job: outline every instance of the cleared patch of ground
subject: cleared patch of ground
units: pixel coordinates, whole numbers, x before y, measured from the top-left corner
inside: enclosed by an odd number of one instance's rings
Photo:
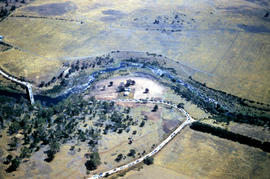
[[[117,88],[120,84],[121,83],[126,83],[127,80],[134,80],[135,84],[128,87],[129,91],[126,92],[127,96],[133,96],[131,97],[135,99],[146,98],[162,98],[164,93],[165,93],[165,89],[163,86],[153,79],[147,77],[130,75],[131,76],[122,76],[111,78],[107,80],[99,81],[101,82],[96,83],[91,92],[93,96],[97,98],[110,99],[116,99],[118,96]],[[145,93],[146,88],[149,89],[149,93]],[[113,82],[113,86],[107,86],[111,83],[109,82]]]
[[[179,123],[181,123],[177,120],[173,120],[167,121],[169,120],[163,120],[163,131],[166,133],[168,133],[172,131],[173,128],[174,130],[175,126],[179,126]]]

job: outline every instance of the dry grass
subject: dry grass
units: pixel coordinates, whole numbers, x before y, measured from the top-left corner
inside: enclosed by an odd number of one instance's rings
[[[131,126],[131,129],[129,133],[124,132],[120,134],[112,134],[110,133],[102,136],[102,139],[99,146],[99,150],[100,154],[103,164],[98,168],[97,173],[105,171],[134,160],[139,157],[137,154],[141,153],[145,150],[147,152],[151,151],[152,144],[157,144],[163,140],[165,133],[163,130],[163,123],[164,123],[162,119],[166,119],[167,121],[172,120],[182,120],[185,118],[180,113],[176,116],[166,115],[167,109],[159,105],[159,110],[156,112],[151,112],[153,105],[149,104],[145,105],[141,104],[127,103],[118,103],[127,107],[131,107],[131,111],[130,114],[133,118],[138,120],[139,125],[144,117],[144,115],[148,115],[148,119],[145,123],[145,126],[142,128],[138,126]],[[128,155],[130,149],[135,149],[136,151],[136,158],[128,157],[120,162],[115,162],[114,160],[118,154]],[[132,145],[128,145],[128,139],[130,136],[133,140]],[[134,130],[138,131],[136,135],[131,135]]]
[[[36,82],[37,84],[41,81],[46,81],[50,79],[56,74],[57,74],[62,65],[61,61],[57,60],[51,61],[46,60],[43,58],[35,56],[15,49],[11,49],[11,50],[4,52],[0,53],[0,65],[4,70],[13,75],[18,77],[22,76],[29,80]]]
[[[34,153],[31,157],[26,163],[22,162],[16,172],[10,173],[6,173],[3,169],[7,167],[1,164],[0,168],[1,168],[0,176],[2,175],[3,178],[41,178],[65,178],[70,179],[74,178],[79,179],[84,177],[86,173],[86,169],[84,165],[85,161],[84,154],[88,152],[88,148],[87,145],[82,145],[76,146],[74,154],[71,155],[69,150],[72,144],[66,144],[61,146],[60,152],[56,154],[54,159],[51,163],[43,162],[47,155],[43,153],[47,149],[42,149],[38,152]],[[80,153],[78,150],[80,147]]]
[[[226,179],[233,178],[268,178],[269,174],[268,166],[270,165],[269,154],[265,153],[260,150],[233,142],[215,137],[210,135],[194,131],[187,128],[181,134],[177,135],[175,139],[166,146],[166,148],[156,155],[154,165],[149,167],[146,167],[139,172],[133,171],[129,172],[124,178],[128,179],[131,178],[139,178],[149,179],[154,177],[160,179],[164,176],[172,176],[172,178],[222,178]],[[160,171],[160,170],[164,172],[163,174],[157,175]]]
[[[258,27],[263,25],[270,30],[269,24],[262,17],[266,9],[258,4],[242,0],[230,1],[226,0],[204,1],[184,1],[180,0],[172,1],[163,0],[157,1],[150,1],[135,0],[127,1],[117,0],[108,2],[104,0],[98,1],[71,0],[78,9],[59,16],[47,16],[51,19],[22,18],[10,17],[0,23],[0,31],[6,42],[26,50],[22,51],[13,49],[0,53],[0,66],[10,73],[19,76],[23,76],[36,82],[49,79],[61,68],[61,61],[57,60],[72,56],[93,56],[105,54],[112,50],[131,51],[146,51],[160,54],[213,74],[213,78],[198,72],[193,74],[193,78],[202,82],[206,82],[208,86],[222,90],[242,97],[270,104],[269,41],[269,32],[259,33],[249,32],[239,28],[238,24],[244,24]],[[155,167],[148,167],[141,172],[132,174],[129,178],[156,178],[164,176],[162,172],[166,173],[173,178],[267,178],[269,174],[269,155],[256,149],[190,130],[186,129],[162,150],[155,159]],[[171,15],[172,10],[186,14],[188,18],[194,18],[196,22],[192,26],[184,27],[181,32],[173,33],[162,33],[158,31],[148,31],[133,24],[135,18],[148,18],[151,24],[158,15]],[[85,171],[80,171],[81,164],[71,169],[62,163],[67,163],[70,157],[64,154],[67,149],[63,148],[63,153],[59,153],[51,165],[53,170],[52,178],[69,178],[82,175]],[[188,103],[184,105],[192,116],[198,118],[208,117],[203,111],[197,109],[194,105]],[[27,11],[23,8],[18,8],[13,15],[27,15],[40,16],[36,13]],[[37,6],[56,2],[52,0],[37,0],[30,6]],[[165,98],[170,99],[175,103],[184,101],[175,97],[170,93],[165,93]],[[119,145],[118,151],[128,150],[126,143],[121,144],[108,144],[109,148],[115,145]],[[85,23],[55,20],[55,17],[82,21]],[[115,10],[119,15],[103,14],[107,10]],[[158,141],[159,134],[156,130],[149,139],[154,138]],[[144,129],[155,130],[158,126],[148,126]],[[137,145],[145,145],[145,141],[141,140]],[[102,158],[111,156],[111,154],[102,155]],[[112,140],[118,136],[110,136]],[[61,0],[57,2],[66,2]]]
[[[243,0],[238,0],[230,3],[226,0],[209,2],[201,1],[192,2],[163,0],[159,1],[143,1],[139,0],[125,1],[118,0],[112,1],[77,1],[72,1],[72,6],[77,7],[61,15],[55,16],[47,15],[49,19],[23,18],[9,17],[0,24],[1,35],[5,35],[5,41],[33,53],[50,59],[63,58],[73,56],[93,56],[105,54],[112,50],[145,51],[161,54],[175,60],[180,61],[206,72],[212,73],[215,77],[210,77],[200,73],[194,74],[194,78],[212,87],[249,99],[269,103],[270,91],[268,60],[269,53],[269,32],[256,33],[243,29],[238,26],[243,24],[256,27],[264,26],[270,28],[263,18],[264,8],[258,4],[247,2]],[[192,24],[184,26],[181,32],[173,33],[164,33],[157,31],[148,31],[134,23],[135,18],[145,19],[146,23],[152,24],[155,18],[163,15],[170,16],[173,11],[185,14],[187,19],[196,19]],[[22,8],[15,10],[14,15],[24,15],[41,16],[36,12],[32,12]],[[38,0],[27,6],[37,6],[56,2],[51,0]],[[55,20],[56,17],[71,20],[76,20],[77,22]],[[14,54],[10,55],[4,59],[7,64]],[[16,73],[25,74],[20,68],[16,68]],[[32,74],[33,68],[29,67],[31,71],[27,72]],[[67,2],[62,0],[57,3]]]

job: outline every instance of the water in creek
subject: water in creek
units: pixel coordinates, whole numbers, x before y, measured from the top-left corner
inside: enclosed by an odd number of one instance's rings
[[[96,80],[98,76],[105,73],[112,72],[122,69],[131,68],[143,68],[148,69],[153,73],[156,75],[161,76],[161,75],[165,76],[170,79],[183,86],[194,93],[203,100],[204,100],[211,103],[217,103],[214,99],[207,97],[199,92],[198,90],[189,84],[180,79],[178,79],[174,76],[168,72],[159,68],[148,65],[147,65],[140,63],[122,62],[116,67],[112,67],[97,71],[94,72],[88,76],[84,83],[79,84],[72,87],[64,91],[63,93],[56,97],[51,97],[40,95],[34,95],[35,100],[41,102],[41,104],[46,105],[56,104],[64,99],[65,99],[71,95],[72,94],[85,92],[84,91],[89,88],[92,83]],[[3,95],[12,97],[16,98],[20,98],[22,97],[27,98],[27,94],[16,93],[4,91],[0,91],[0,95]]]

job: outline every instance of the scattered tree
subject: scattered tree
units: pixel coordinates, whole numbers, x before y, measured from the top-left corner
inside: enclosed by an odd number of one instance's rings
[[[135,85],[135,81],[130,79],[129,78],[126,82],[125,87],[128,87],[132,85]]]
[[[123,156],[122,154],[119,154],[115,160],[116,162],[120,162],[122,160]]]
[[[46,151],[47,155],[48,158],[44,160],[47,162],[51,162],[54,158],[54,156],[58,151],[59,153],[60,147],[59,143],[55,140],[53,140],[49,143],[50,149],[51,150]]]
[[[14,171],[17,171],[15,170],[19,167],[20,163],[20,158],[16,156],[11,162],[11,164],[6,170],[6,172],[10,173]]]
[[[184,108],[184,103],[180,103],[176,106],[179,108]]]
[[[97,169],[97,164],[92,160],[87,160],[85,164],[87,170],[93,170]]]
[[[31,151],[29,148],[25,147],[24,146],[21,150],[20,158],[25,158],[30,157]]]
[[[88,171],[89,170],[93,170],[97,169],[98,165],[99,165],[101,164],[100,157],[98,152],[94,152],[92,153],[91,153],[89,157],[90,157],[90,160],[87,160],[85,164],[85,165]]]
[[[41,82],[39,85],[40,88],[44,87],[45,83],[46,82],[42,81]]]
[[[125,88],[123,83],[119,83],[121,84],[117,87],[117,92],[121,92],[125,91]]]
[[[158,105],[155,105],[153,109],[152,108],[152,112],[156,112],[158,109]]]
[[[142,121],[139,126],[139,127],[143,127],[145,125],[145,121]]]
[[[154,158],[152,157],[148,157],[142,161],[145,163],[143,164],[150,165],[154,163]]]
[[[135,157],[136,151],[134,149],[130,149],[129,153],[126,155],[130,157]]]
[[[147,87],[144,92],[145,94],[149,93],[149,89]]]
[[[18,143],[18,138],[16,137],[12,137],[11,139],[11,143],[7,144],[11,147],[10,148],[9,150],[13,150],[17,149]]]
[[[7,165],[8,164],[11,162],[13,157],[11,157],[13,156],[9,154],[6,158],[3,163]]]
[[[110,81],[108,87],[114,86],[113,85],[113,81]]]

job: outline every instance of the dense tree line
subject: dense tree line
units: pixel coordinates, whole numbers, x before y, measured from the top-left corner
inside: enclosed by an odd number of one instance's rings
[[[270,152],[270,143],[268,142],[263,142],[253,138],[239,134],[228,131],[219,127],[215,127],[204,123],[198,122],[194,122],[190,127],[191,129],[207,133],[220,137],[226,139],[231,140],[238,143],[247,145],[258,148],[262,149],[263,151]]]
[[[208,90],[213,92],[214,95],[224,98],[229,101],[239,103],[240,105],[249,107],[254,108],[259,110],[268,111],[270,110],[270,109],[265,108],[261,108],[254,106],[249,105],[248,103],[261,105],[269,108],[270,104],[266,104],[259,102],[254,101],[252,100],[246,99],[230,94],[223,91],[219,90],[206,86],[206,84],[195,80],[191,77],[190,76],[190,81],[194,86],[195,87],[200,88],[206,91]]]
[[[187,88],[177,84],[178,85],[168,85],[173,89],[175,93],[179,95],[188,101],[191,101],[199,107],[207,112],[211,113],[214,117],[215,120],[219,122],[228,122],[232,121],[240,123],[244,123],[254,125],[262,126],[266,126],[270,127],[270,118],[267,116],[259,116],[252,114],[244,114],[240,112],[232,111],[230,111],[219,104],[213,103],[210,102],[205,100],[197,94]]]

